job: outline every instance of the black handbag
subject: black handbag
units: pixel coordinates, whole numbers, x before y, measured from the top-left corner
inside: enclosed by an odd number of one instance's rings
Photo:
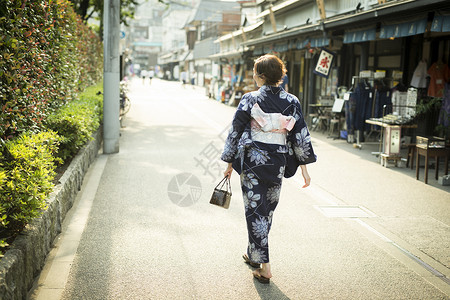
[[[232,193],[231,190],[231,184],[229,178],[226,176],[221,180],[215,188],[211,197],[210,203],[224,208],[227,209],[229,208]]]

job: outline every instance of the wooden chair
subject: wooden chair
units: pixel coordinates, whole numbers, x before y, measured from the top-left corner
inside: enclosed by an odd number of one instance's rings
[[[330,136],[334,133],[335,129],[339,134],[339,129],[340,121],[341,120],[337,119],[334,118],[330,120],[329,128],[329,132],[328,135]]]
[[[315,130],[318,124],[318,114],[316,113],[310,113],[309,116],[309,123],[310,123],[309,125],[311,129],[311,130]]]
[[[329,126],[329,123],[331,119],[331,116],[327,115],[321,115],[323,116],[319,116],[319,122],[318,129],[322,131],[322,132],[326,132]]]

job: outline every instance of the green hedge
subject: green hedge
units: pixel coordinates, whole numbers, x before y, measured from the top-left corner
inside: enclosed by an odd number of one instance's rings
[[[18,233],[30,220],[39,215],[46,206],[45,201],[53,186],[56,164],[69,159],[89,138],[99,125],[101,105],[101,98],[95,97],[88,91],[78,97],[79,93],[101,79],[103,67],[102,44],[98,36],[83,23],[73,9],[69,0],[0,0],[0,244],[0,249]],[[90,89],[98,90],[98,86]]]
[[[7,247],[9,242],[34,218],[40,215],[46,207],[46,200],[54,185],[55,171],[56,165],[70,160],[77,151],[90,140],[94,132],[99,128],[102,117],[103,84],[101,82],[96,85],[89,87],[75,99],[47,118],[45,131],[37,133],[30,132],[24,133],[17,138],[8,141],[3,145],[0,154],[0,249]]]
[[[101,79],[103,66],[102,45],[99,37],[83,23],[75,12],[68,0],[0,0],[0,138],[5,140],[13,139],[24,132],[32,131],[37,132],[43,129],[43,123],[48,115],[76,97],[79,92]]]
[[[103,53],[102,44],[98,36],[81,21],[68,0],[0,0],[0,251],[33,219],[39,215],[46,207],[46,200],[53,187],[56,165],[69,160],[89,139],[100,123],[102,107],[102,96],[95,94],[102,89],[101,84],[89,88],[79,96],[81,91],[101,80],[103,68]]]
[[[14,236],[18,231],[22,230],[27,223],[40,214],[41,210],[46,208],[45,199],[51,191],[53,187],[53,181],[55,174],[55,155],[59,142],[59,138],[55,132],[49,131],[37,133],[25,133],[15,140],[6,142],[9,157],[8,159],[0,155],[0,178],[3,182],[1,186],[0,201],[0,235],[4,241]]]
[[[97,130],[100,124],[102,117],[102,106],[103,102],[102,87],[102,82],[96,85],[89,87],[84,93],[80,95],[80,98],[69,103],[47,118],[45,125],[48,129],[55,131],[61,137],[59,149],[57,155],[61,160],[66,161],[79,151],[78,150],[90,140],[93,132]]]

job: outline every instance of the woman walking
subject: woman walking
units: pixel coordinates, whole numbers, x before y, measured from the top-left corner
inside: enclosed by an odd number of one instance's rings
[[[246,218],[249,242],[247,252],[243,257],[245,262],[256,268],[252,275],[262,283],[269,283],[272,276],[269,261],[268,235],[270,230],[274,211],[279,201],[282,178],[293,176],[300,165],[305,183],[303,187],[309,186],[311,180],[305,164],[315,162],[316,158],[311,143],[310,135],[301,111],[299,100],[279,86],[286,71],[284,64],[280,59],[272,55],[264,55],[254,62],[253,77],[260,90],[245,94],[242,98],[235,114],[230,131],[227,138],[221,159],[229,164],[224,175],[230,177],[234,168],[240,175]]]

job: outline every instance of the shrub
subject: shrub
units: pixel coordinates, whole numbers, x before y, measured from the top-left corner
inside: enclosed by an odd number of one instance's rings
[[[46,198],[51,191],[54,185],[53,180],[55,176],[55,159],[54,154],[57,150],[59,142],[59,138],[55,132],[49,131],[37,133],[24,133],[18,139],[7,141],[3,153],[7,152],[12,157],[7,159],[0,153],[0,181],[1,185],[0,194],[0,247],[5,245],[5,241],[12,237],[34,218],[40,215],[41,211],[46,208]]]
[[[96,85],[89,87],[74,100],[65,105],[46,119],[47,130],[39,133],[28,132],[14,139],[1,144],[0,159],[0,258],[2,251],[24,226],[46,209],[46,199],[54,185],[55,172],[56,164],[62,164],[64,160],[69,160],[91,138],[93,133],[99,128],[102,117],[102,108],[103,100],[102,91],[103,85],[101,81]]]
[[[102,82],[85,90],[77,99],[70,102],[55,113],[49,116],[46,121],[46,127],[51,130],[57,132],[60,137],[60,145],[57,156],[64,161],[66,161],[78,152],[79,149],[87,143],[92,137],[92,135],[99,127],[102,116],[102,103],[103,98],[100,92],[102,91]]]
[[[93,97],[91,90],[81,96],[77,96],[82,90],[101,79],[103,67],[102,46],[99,38],[80,19],[74,12],[69,0],[41,0],[37,1],[21,0],[0,0],[0,202],[0,249],[6,246],[6,240],[9,240],[45,208],[45,200],[52,189],[56,163],[62,163],[61,157],[67,158],[75,153],[90,137],[99,126],[102,102],[101,97]],[[56,150],[62,141],[61,152]],[[47,130],[46,124],[55,130]]]
[[[17,0],[1,0],[0,5],[0,138],[7,139],[12,139],[18,136],[23,132],[30,130],[36,132],[42,129],[45,118],[50,113],[75,97],[79,91],[101,79],[102,69],[102,46],[99,39],[80,19],[73,10],[69,0],[41,0],[37,1]]]

